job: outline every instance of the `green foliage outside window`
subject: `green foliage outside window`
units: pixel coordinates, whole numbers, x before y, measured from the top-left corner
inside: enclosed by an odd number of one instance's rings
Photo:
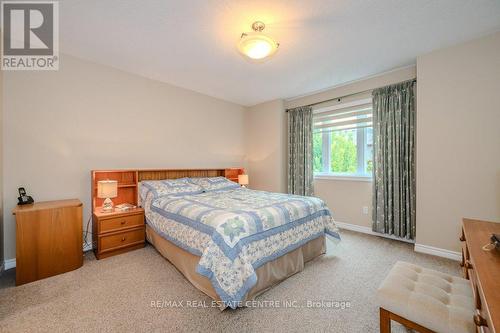
[[[337,131],[331,133],[331,172],[346,173],[356,173],[357,169],[357,159],[356,136],[355,130],[351,130],[347,131]]]
[[[313,136],[313,171],[316,172],[321,172],[322,170],[322,134],[320,133],[314,133]]]
[[[357,157],[356,134],[356,130],[346,130],[344,131],[336,131],[326,134],[330,136],[331,141],[330,164],[330,170],[323,170],[323,156],[322,152],[323,146],[323,133],[314,133],[313,138],[313,168],[314,172],[353,173],[357,173]],[[371,173],[372,167],[372,160],[367,160],[367,171]]]

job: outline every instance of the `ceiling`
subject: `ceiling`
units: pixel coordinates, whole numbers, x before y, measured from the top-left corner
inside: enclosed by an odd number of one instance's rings
[[[60,51],[68,54],[247,106],[279,98],[290,98],[415,63],[417,56],[439,48],[465,41],[500,29],[500,0],[272,0],[141,0],[60,0]],[[261,19],[266,25],[265,32],[281,43],[278,52],[266,62],[257,64],[246,61],[237,51],[236,44],[242,32],[249,32],[251,23]]]

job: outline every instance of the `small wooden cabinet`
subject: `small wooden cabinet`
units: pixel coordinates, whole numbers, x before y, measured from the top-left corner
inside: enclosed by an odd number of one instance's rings
[[[41,202],[28,205],[14,207],[13,213],[16,219],[16,286],[80,268],[83,264],[82,217],[82,204],[78,199]]]
[[[144,211],[142,208],[137,208],[124,212],[102,213],[100,207],[96,207],[93,214],[93,248],[97,259],[105,258],[117,254],[143,247],[145,244],[145,234]]]

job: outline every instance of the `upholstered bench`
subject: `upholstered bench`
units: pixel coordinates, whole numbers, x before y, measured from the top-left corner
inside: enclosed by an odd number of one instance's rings
[[[380,307],[380,332],[387,333],[391,331],[391,320],[395,320],[407,327],[425,333],[433,332],[454,333],[467,333],[476,331],[473,320],[474,310],[473,298],[469,281],[464,279],[403,262],[397,262],[379,288],[377,292],[377,297]]]

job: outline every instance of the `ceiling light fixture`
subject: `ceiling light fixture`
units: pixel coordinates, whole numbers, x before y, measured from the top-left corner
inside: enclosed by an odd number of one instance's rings
[[[264,23],[259,21],[255,21],[252,25],[253,32],[246,33],[242,33],[241,37],[238,43],[238,48],[241,53],[249,58],[253,60],[261,60],[274,54],[280,45],[273,39],[266,35],[262,33],[265,27]]]

